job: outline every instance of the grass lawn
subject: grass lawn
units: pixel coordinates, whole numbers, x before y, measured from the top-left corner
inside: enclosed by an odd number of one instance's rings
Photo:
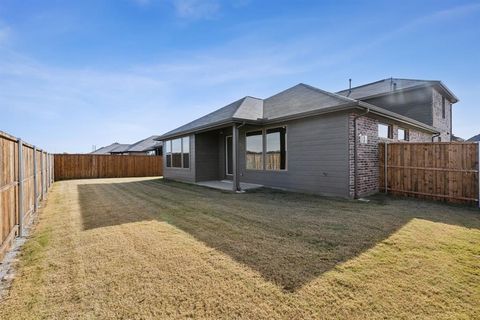
[[[366,203],[261,189],[243,194],[235,194],[158,179],[130,178],[55,182],[34,234],[24,247],[17,277],[7,298],[0,305],[2,319],[121,318],[125,319],[166,318],[326,319],[337,318],[350,319],[401,318],[469,319],[480,318],[480,213],[478,209],[411,200],[377,197]]]

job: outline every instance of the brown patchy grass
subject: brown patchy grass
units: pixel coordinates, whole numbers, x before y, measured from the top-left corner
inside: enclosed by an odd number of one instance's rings
[[[1,319],[101,319],[194,318],[301,319],[308,318],[327,319],[422,318],[465,319],[480,318],[480,213],[478,209],[409,200],[377,197],[366,203],[266,190],[240,194],[233,194],[164,180],[131,178],[56,182],[35,232],[24,248],[17,278],[7,299],[0,303]]]

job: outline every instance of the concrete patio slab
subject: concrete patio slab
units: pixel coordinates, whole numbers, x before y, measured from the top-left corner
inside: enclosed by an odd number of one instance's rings
[[[214,180],[212,181],[204,181],[198,182],[195,184],[202,186],[208,187],[221,190],[232,191],[233,186],[233,182],[229,180]],[[241,182],[240,184],[241,190],[250,190],[258,188],[263,187],[262,185],[250,183],[245,183]]]

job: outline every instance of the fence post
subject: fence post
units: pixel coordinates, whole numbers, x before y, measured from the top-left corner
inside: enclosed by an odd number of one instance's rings
[[[18,200],[17,198],[18,204],[18,218],[19,232],[19,236],[22,237],[23,235],[23,191],[24,177],[23,150],[23,143],[21,139],[18,139]]]
[[[47,192],[48,192],[50,185],[49,181],[50,171],[50,162],[49,155],[50,154],[46,153],[46,160],[47,166],[46,171],[47,169],[46,174],[46,182]]]
[[[388,144],[385,140],[384,145],[384,191],[386,195],[388,192],[388,154]]]
[[[43,154],[43,150],[41,150],[40,153],[40,180],[41,198],[42,202],[44,198],[44,185],[43,180],[44,174],[43,169],[44,165]]]
[[[52,184],[55,180],[54,178],[55,176],[55,157],[52,153]]]
[[[477,181],[478,187],[478,206],[480,209],[480,140],[477,144],[478,151],[477,149],[478,156],[477,160],[478,168],[477,177],[478,175],[478,183]]]
[[[37,178],[37,162],[36,158],[37,154],[37,149],[35,145],[33,148],[33,179],[34,199],[34,212],[37,212],[38,206],[38,197]]]

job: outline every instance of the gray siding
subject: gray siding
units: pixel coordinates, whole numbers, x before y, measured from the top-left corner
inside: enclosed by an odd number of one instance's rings
[[[170,168],[166,167],[166,157],[165,153],[167,148],[163,148],[164,156],[163,166],[164,166],[164,178],[188,182],[195,182],[195,160],[194,162],[195,156],[195,135],[190,135],[190,168],[186,169],[180,168]],[[165,141],[164,142],[165,145]]]
[[[218,157],[219,161],[218,172],[218,176],[222,179],[232,180],[232,176],[230,175],[226,175],[226,142],[225,140],[227,136],[231,136],[232,134],[232,128],[226,128],[220,131],[218,138],[218,148],[219,152]]]
[[[196,181],[200,181],[217,180],[223,177],[219,177],[219,164],[220,160],[219,155],[219,131],[210,131],[208,132],[202,133],[195,135],[195,149]]]
[[[345,197],[349,197],[349,165],[348,142],[348,114],[341,113],[292,121],[280,124],[287,126],[287,171],[246,170],[245,161],[245,132],[253,127],[243,127],[240,131],[239,159],[240,171],[240,181],[254,183],[296,191]]]
[[[432,118],[433,120],[432,111],[432,89],[429,87],[425,88],[390,94],[389,95],[370,99],[361,99],[361,100],[394,112],[411,118],[429,125],[433,125]]]

